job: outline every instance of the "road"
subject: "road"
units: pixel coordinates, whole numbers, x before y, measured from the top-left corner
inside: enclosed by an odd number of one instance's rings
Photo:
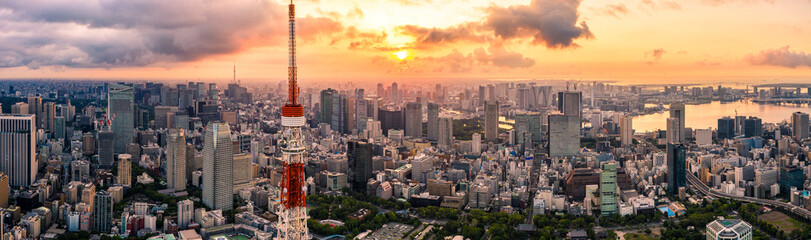
[[[718,198],[726,198],[749,203],[755,203],[787,211],[794,215],[805,219],[806,220],[811,220],[811,212],[807,209],[784,202],[774,200],[749,197],[744,197],[732,195],[710,189],[707,185],[700,181],[695,175],[688,173],[687,176],[688,183],[694,187],[704,195],[711,196]]]

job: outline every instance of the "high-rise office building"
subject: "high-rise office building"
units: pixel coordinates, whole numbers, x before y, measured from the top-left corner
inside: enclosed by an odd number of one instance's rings
[[[330,122],[331,129],[339,133],[348,133],[347,130],[347,99],[345,94],[340,94],[336,93],[331,94],[332,98],[331,123]]]
[[[438,134],[437,144],[440,146],[451,146],[453,143],[453,117],[442,117],[438,119],[438,125],[437,136]]]
[[[479,133],[473,133],[472,138],[472,152],[477,154],[480,153],[481,153],[481,139],[482,141],[481,134]]]
[[[134,126],[134,98],[133,87],[124,84],[110,83],[108,86],[108,100],[107,117],[112,123],[112,130],[115,136],[114,145],[114,153],[126,153],[126,145],[132,142]]]
[[[233,152],[234,148],[231,139],[231,135],[230,126],[226,123],[222,123],[210,122],[206,129],[203,152],[203,203],[213,209],[229,210],[233,208]]]
[[[582,93],[580,92],[568,91],[558,92],[558,110],[563,114],[569,116],[576,116],[580,119],[582,119]]]
[[[356,89],[355,92],[355,128],[359,134],[360,133],[364,132],[366,125],[367,119],[370,118],[369,113],[369,101],[365,97],[365,89]]]
[[[234,192],[244,189],[249,188],[252,178],[251,159],[251,155],[244,153],[235,154],[233,158],[233,182]]]
[[[567,156],[574,156],[578,154],[580,149],[580,119],[577,115],[570,116],[559,114],[550,114],[548,123],[549,123],[548,137],[549,141],[548,152],[550,157]]]
[[[352,176],[351,185],[353,190],[360,193],[366,193],[366,185],[368,180],[373,177],[372,172],[372,144],[369,143],[363,140],[350,140],[347,144],[347,158],[352,170]]]
[[[41,116],[43,122],[42,125],[45,130],[52,133],[54,132],[54,119],[56,116],[56,103],[52,102],[47,102],[43,104],[42,118]]]
[[[499,108],[498,101],[493,100],[489,100],[485,102],[485,108],[484,131],[484,135],[486,141],[497,141],[498,137]]]
[[[179,229],[186,229],[194,218],[194,202],[189,199],[177,202],[177,224]]]
[[[751,240],[753,232],[750,224],[744,221],[737,219],[724,219],[722,218],[709,223],[706,227],[707,231],[706,234],[708,240]]]
[[[416,102],[411,102],[406,105],[405,114],[405,135],[413,137],[418,138],[422,137],[422,108],[420,103]]]
[[[439,112],[439,105],[435,103],[427,103],[427,136],[429,140],[438,140],[438,136]]]
[[[780,193],[790,193],[790,189],[793,188],[802,189],[804,184],[805,179],[802,168],[795,166],[780,167]]]
[[[680,131],[680,119],[671,117],[672,118],[667,118],[667,122],[666,137],[666,141],[669,143],[677,143],[681,142],[680,137],[678,136],[682,136],[681,132]]]
[[[633,143],[633,118],[629,116],[623,116],[620,120],[620,132],[621,146],[626,147],[631,146]]]
[[[66,131],[65,127],[66,121],[65,123],[65,118],[61,116],[57,116],[59,117],[55,117],[53,122],[54,124],[52,134],[54,139],[64,139],[65,137],[65,131]]]
[[[187,146],[185,138],[185,131],[182,129],[173,128],[170,129],[167,137],[166,154],[166,165],[167,187],[176,191],[182,191],[186,189],[186,174]]]
[[[678,190],[682,187],[686,187],[687,183],[686,176],[687,172],[686,153],[686,146],[682,144],[678,143],[667,143],[667,155],[666,159],[667,163],[667,174],[668,192],[672,194],[678,194]]]
[[[678,118],[678,127],[679,128],[675,129],[677,136],[677,142],[683,142],[686,137],[688,133],[685,130],[685,125],[686,121],[685,114],[685,105],[682,103],[672,103],[670,106],[670,118]]]
[[[606,162],[601,165],[602,171],[600,174],[600,187],[601,215],[606,216],[616,214],[618,213],[617,203],[617,163],[613,161],[609,161],[611,162]]]
[[[400,91],[399,93],[398,84],[395,82],[393,82],[391,86],[391,91],[390,95],[391,97],[391,101],[395,103],[399,103],[401,100]]]
[[[113,167],[114,161],[114,148],[116,138],[114,132],[106,129],[103,129],[97,132],[97,136],[96,138],[98,142],[97,144],[98,148],[98,162],[101,168],[109,168]]]
[[[389,130],[402,130],[405,128],[403,112],[402,110],[396,110],[388,108],[382,108],[378,110],[382,131],[388,135]]]
[[[132,178],[131,173],[131,164],[132,156],[129,154],[118,154],[118,170],[117,183],[124,186],[131,186],[131,182]]]
[[[42,118],[43,120],[42,111],[42,98],[38,96],[30,96],[27,98],[28,106],[28,114],[34,114],[35,116],[35,123],[38,129],[39,128],[43,128],[43,124]]]
[[[809,114],[801,112],[796,112],[792,114],[792,128],[794,137],[798,140],[801,140],[809,137]]]
[[[37,136],[36,117],[33,115],[0,115],[0,170],[8,175],[10,186],[28,186],[34,183],[38,170],[38,163],[36,153],[37,145],[36,147]]]
[[[93,225],[93,229],[100,232],[105,233],[110,233],[112,226],[113,205],[112,196],[108,193],[103,190],[95,193],[93,197],[93,212],[94,218]]]
[[[28,104],[24,102],[19,102],[11,106],[11,113],[14,114],[32,114],[30,113],[29,112],[29,104]]]
[[[718,124],[717,137],[720,139],[732,139],[736,134],[735,119],[732,118],[727,116],[722,118],[718,119]]]
[[[533,146],[540,143],[542,138],[542,114],[538,112],[517,111],[515,114],[515,139],[516,144],[520,144],[524,145],[527,140],[530,140],[525,144],[528,146]]]
[[[743,122],[743,128],[742,132],[745,137],[753,137],[762,136],[763,134],[763,130],[762,121],[760,118],[754,117],[748,117],[750,118],[746,118]]]

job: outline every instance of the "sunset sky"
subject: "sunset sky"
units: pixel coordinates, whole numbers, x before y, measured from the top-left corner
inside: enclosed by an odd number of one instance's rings
[[[383,0],[297,0],[297,10],[299,79],[306,84],[324,81],[352,81],[486,79],[579,79],[661,84],[663,80],[695,82],[741,81],[760,82],[811,82],[811,0],[695,0],[673,1],[650,0]],[[233,63],[237,66],[238,78],[248,81],[285,79],[287,75],[287,2],[274,0],[13,0],[0,2],[0,78],[25,78],[231,80]]]

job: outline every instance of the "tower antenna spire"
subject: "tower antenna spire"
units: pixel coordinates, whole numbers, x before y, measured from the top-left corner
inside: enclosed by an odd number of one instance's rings
[[[283,173],[280,196],[281,210],[278,215],[279,219],[277,239],[309,239],[305,195],[307,187],[305,181],[304,167],[307,161],[305,157],[305,144],[302,138],[302,127],[305,123],[303,108],[298,102],[299,88],[297,80],[295,25],[295,6],[292,0],[289,6],[289,17],[288,21],[289,33],[288,98],[286,103],[282,108],[281,124],[284,130],[283,135],[282,153]]]

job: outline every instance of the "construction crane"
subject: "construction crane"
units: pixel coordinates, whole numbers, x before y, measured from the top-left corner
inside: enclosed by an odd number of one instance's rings
[[[305,197],[306,189],[304,167],[306,163],[304,143],[302,137],[302,127],[305,123],[303,108],[298,102],[299,88],[297,81],[295,28],[295,6],[291,0],[289,7],[289,55],[288,78],[288,98],[286,103],[282,108],[282,115],[281,122],[283,129],[282,150],[283,174],[280,197],[281,209],[278,215],[280,219],[277,228],[277,239],[309,239],[307,223],[306,202]]]

